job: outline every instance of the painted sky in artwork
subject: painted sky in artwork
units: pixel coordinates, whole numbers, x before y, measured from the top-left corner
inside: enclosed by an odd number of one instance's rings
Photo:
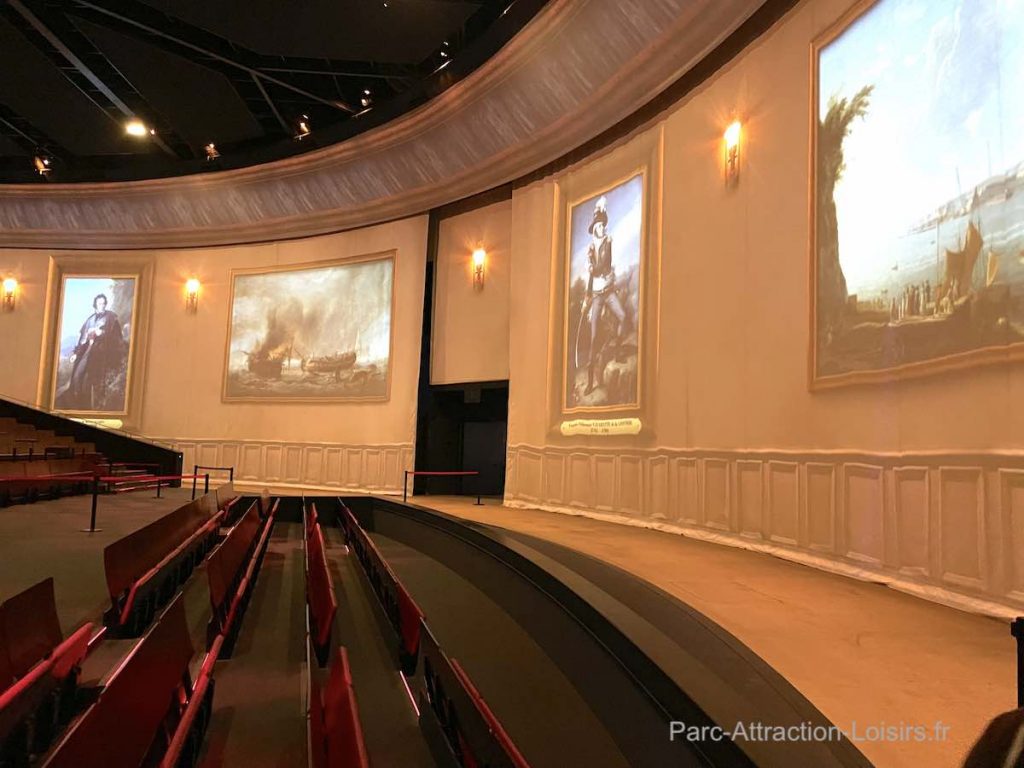
[[[993,175],[1014,169],[1024,156],[1024,0],[882,0],[821,52],[819,64],[819,119],[825,114],[830,96],[850,97],[865,85],[874,84],[866,119],[855,121],[844,143],[846,168],[835,190],[839,232],[840,261],[850,293],[874,293],[901,258],[900,239],[940,207]]]

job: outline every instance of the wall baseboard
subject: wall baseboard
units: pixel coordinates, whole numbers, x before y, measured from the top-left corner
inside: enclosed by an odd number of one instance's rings
[[[1004,453],[869,454],[864,452],[744,451],[661,449],[620,451],[515,445],[509,447],[505,503],[666,531],[766,553],[850,577],[877,582],[911,594],[965,610],[1003,618],[1024,613],[1024,456]]]
[[[364,445],[255,440],[233,440],[218,438],[196,438],[178,439],[163,437],[152,437],[172,446],[183,453],[184,473],[190,474],[194,465],[235,467],[235,482],[244,487],[257,488],[265,487],[298,490],[318,490],[333,493],[368,493],[393,495],[402,493],[403,470],[413,468],[415,446],[411,443]],[[219,479],[222,473],[214,473]]]

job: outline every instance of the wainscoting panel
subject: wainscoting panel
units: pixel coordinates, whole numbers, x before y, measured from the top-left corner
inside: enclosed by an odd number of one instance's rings
[[[179,440],[158,437],[154,439],[172,446],[183,453],[183,465],[189,473],[194,465],[234,467],[236,482],[332,491],[362,492],[401,495],[404,470],[414,468],[414,446],[410,444],[353,446],[321,443],[301,444],[244,440],[218,441],[205,439],[197,440]],[[211,476],[219,480],[227,478],[227,472],[212,472]]]
[[[920,453],[888,454],[859,452],[632,449],[627,453],[611,450],[510,445],[506,483],[506,504],[588,514],[628,524],[681,532],[778,554],[826,569],[895,584],[917,594],[987,612],[1024,609],[1024,453]]]
[[[906,575],[922,576],[928,573],[930,557],[929,545],[930,533],[929,519],[930,515],[929,473],[927,467],[898,467],[893,470],[895,489],[895,517],[897,568]]]
[[[834,553],[836,549],[835,533],[836,529],[836,465],[816,462],[807,462],[804,467],[806,494],[805,516],[800,542],[810,549],[825,553]]]
[[[767,518],[765,528],[769,537],[772,541],[796,547],[798,542],[800,497],[799,490],[799,463],[771,461],[767,463],[768,481]]]
[[[589,454],[581,453],[573,453],[568,456],[569,488],[569,502],[570,506],[586,508],[594,506],[594,490],[592,458]]]
[[[882,467],[868,464],[850,463],[845,466],[843,474],[845,482],[843,497],[843,512],[846,556],[852,559],[876,566],[881,565],[884,555],[884,477]]]
[[[1004,544],[1004,557],[1006,564],[1006,580],[1008,591],[1008,596],[1012,599],[1024,602],[1024,471],[1003,470],[999,472],[999,476],[1002,518],[1002,533]]]
[[[705,524],[710,528],[726,531],[730,530],[731,526],[729,477],[730,473],[730,465],[728,461],[720,459],[708,458],[703,460],[703,481],[701,485],[703,491],[702,506]]]
[[[736,493],[739,529],[739,533],[744,536],[758,539],[762,539],[763,521],[763,492],[762,461],[740,460],[736,462]]]
[[[939,529],[943,580],[951,584],[980,590],[984,588],[985,555],[985,530],[983,473],[979,467],[960,468],[942,467],[939,471],[940,517]]]

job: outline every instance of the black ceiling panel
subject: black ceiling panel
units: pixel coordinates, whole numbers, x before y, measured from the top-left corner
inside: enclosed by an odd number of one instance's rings
[[[194,0],[144,0],[146,4],[264,54],[352,59],[376,62],[417,63],[427,56],[445,37],[457,29],[485,3],[456,0],[388,0],[386,9],[383,0],[217,0],[213,2],[198,2]]]
[[[503,46],[545,5],[546,0],[259,0],[0,0],[0,184],[29,181],[86,182],[156,178],[244,167],[310,151],[346,139],[414,110],[471,72]],[[156,132],[141,139],[127,136],[124,124],[136,115]],[[54,158],[53,172],[42,178],[32,167],[32,156],[42,150]],[[204,145],[214,141],[221,157],[207,163]],[[306,120],[313,132],[299,142],[297,121]]]
[[[178,133],[198,150],[211,141],[223,145],[257,138],[263,135],[258,123],[245,106],[224,75],[129,37],[83,20],[75,20],[76,24],[146,96],[151,105],[172,122]]]

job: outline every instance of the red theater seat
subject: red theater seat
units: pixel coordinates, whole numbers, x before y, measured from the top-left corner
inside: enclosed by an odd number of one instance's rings
[[[115,671],[97,700],[75,723],[44,765],[48,768],[136,768],[163,752],[178,720],[192,693],[188,670],[193,651],[186,619],[183,599],[179,597],[168,608],[159,621]]]

